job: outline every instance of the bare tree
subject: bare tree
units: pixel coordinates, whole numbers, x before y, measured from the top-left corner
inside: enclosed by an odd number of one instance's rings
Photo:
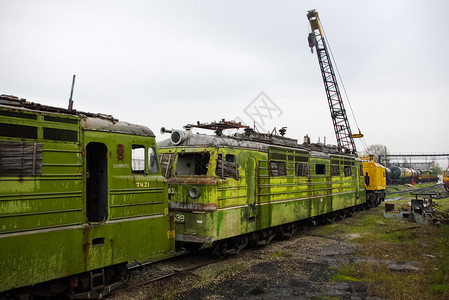
[[[374,155],[374,161],[383,164],[385,164],[385,154],[389,154],[385,145],[377,144],[375,144],[373,145],[368,146],[366,151],[363,151],[364,155]],[[382,156],[382,161],[380,161],[380,156]]]

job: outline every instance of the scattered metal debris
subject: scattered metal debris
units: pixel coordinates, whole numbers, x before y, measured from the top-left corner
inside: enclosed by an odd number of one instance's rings
[[[435,209],[435,204],[432,200],[442,197],[440,193],[432,191],[421,191],[419,192],[410,193],[416,197],[408,202],[403,204],[401,210],[394,210],[394,204],[388,203],[385,204],[385,211],[383,214],[385,218],[392,218],[407,219],[408,221],[415,222],[427,225],[432,224],[449,223],[449,215],[445,213],[439,211]],[[417,199],[420,195],[423,199]]]

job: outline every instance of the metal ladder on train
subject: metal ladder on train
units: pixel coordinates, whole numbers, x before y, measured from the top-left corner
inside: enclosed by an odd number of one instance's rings
[[[165,171],[164,173],[166,174],[161,174],[166,178],[167,178],[172,167],[173,163],[173,153],[161,153],[160,156],[160,160],[161,168],[162,172],[164,170],[163,166],[166,165]],[[168,155],[168,158],[165,157]],[[166,160],[166,161],[164,160],[165,158]]]
[[[90,286],[92,290],[99,290],[104,288],[105,286],[105,277],[104,270],[102,267],[101,272],[95,273],[92,271],[89,272],[90,282]]]

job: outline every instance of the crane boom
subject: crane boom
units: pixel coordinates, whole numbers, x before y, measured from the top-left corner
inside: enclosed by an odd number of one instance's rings
[[[311,10],[306,14],[312,30],[308,37],[309,45],[313,54],[313,47],[315,47],[321,71],[323,81],[329,106],[337,141],[338,148],[343,152],[357,156],[356,146],[353,137],[340,92],[330,57],[317,11]]]

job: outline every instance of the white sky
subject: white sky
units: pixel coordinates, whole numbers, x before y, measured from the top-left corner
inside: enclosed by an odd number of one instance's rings
[[[397,1],[337,1],[333,0],[311,1],[247,1],[239,0],[215,1],[209,0],[145,1],[15,1],[0,0],[0,94],[11,94],[34,102],[61,107],[67,107],[73,73],[77,75],[74,96],[74,109],[111,114],[122,120],[151,127],[159,139],[167,137],[159,134],[160,127],[179,128],[188,123],[238,118],[246,123],[253,124],[245,113],[256,105],[253,101],[262,91],[280,108],[265,125],[264,130],[288,126],[287,135],[301,141],[307,133],[314,143],[326,136],[326,143],[336,144],[332,124],[316,55],[311,53],[306,39],[310,29],[305,13],[312,8],[318,11],[360,127],[368,144],[385,144],[391,152],[449,152],[449,142],[447,137],[449,81],[449,57],[446,53],[449,46],[449,0]],[[357,131],[353,116],[349,115],[352,130]],[[357,142],[359,152],[363,146]]]

